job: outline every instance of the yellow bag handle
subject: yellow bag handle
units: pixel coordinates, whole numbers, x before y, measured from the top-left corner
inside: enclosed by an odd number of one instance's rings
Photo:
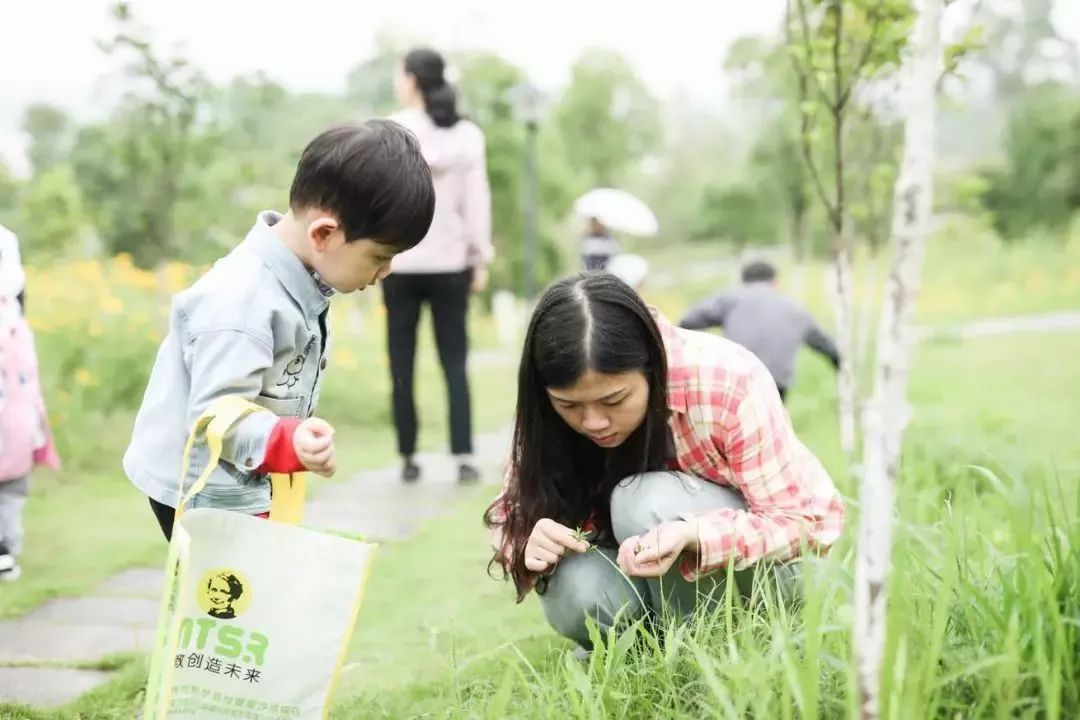
[[[225,435],[239,421],[256,412],[270,412],[264,408],[239,396],[225,396],[214,401],[194,425],[186,443],[179,480],[178,501],[175,517],[179,518],[193,497],[202,491],[220,460]],[[306,476],[302,473],[289,474],[271,474],[271,496],[270,519],[297,526],[302,520],[306,494]],[[206,468],[188,491],[184,493],[184,482],[190,468],[190,459],[194,444],[200,434],[204,434],[210,453]]]

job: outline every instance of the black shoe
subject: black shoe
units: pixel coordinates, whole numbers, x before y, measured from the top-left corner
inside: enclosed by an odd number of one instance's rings
[[[406,460],[402,470],[402,481],[408,483],[416,482],[420,479],[421,473],[420,467],[411,460]]]
[[[459,483],[464,484],[469,484],[479,481],[481,477],[479,471],[473,466],[466,464],[459,465],[458,478]]]

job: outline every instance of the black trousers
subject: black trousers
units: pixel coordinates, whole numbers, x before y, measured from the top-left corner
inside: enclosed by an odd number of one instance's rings
[[[175,519],[175,509],[171,507],[158,502],[151,498],[148,498],[150,506],[166,540],[170,542]],[[267,518],[269,513],[264,513],[257,516]]]
[[[414,396],[414,376],[417,326],[422,305],[428,304],[431,310],[438,354],[447,385],[449,404],[450,441],[452,454],[468,454],[472,452],[471,404],[467,373],[467,315],[471,272],[467,270],[455,273],[415,274],[392,274],[383,280],[383,295],[387,313],[387,342],[392,382],[393,413],[399,453],[408,457],[415,453],[419,425]]]
[[[175,516],[175,509],[158,502],[151,498],[148,498],[152,510],[166,540],[171,542],[171,537]]]

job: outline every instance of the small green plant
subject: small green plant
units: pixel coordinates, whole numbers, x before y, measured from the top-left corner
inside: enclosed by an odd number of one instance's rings
[[[645,601],[632,580],[622,570],[617,563],[611,560],[606,554],[602,552],[599,546],[592,542],[589,532],[578,526],[572,533],[575,539],[589,543],[589,549],[585,552],[595,551],[598,556],[602,558],[627,582],[643,609],[647,609],[649,606]],[[640,552],[641,547],[640,545],[635,549],[635,553]]]

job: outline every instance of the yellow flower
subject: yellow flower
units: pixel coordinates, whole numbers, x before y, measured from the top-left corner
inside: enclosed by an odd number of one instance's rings
[[[1026,283],[1028,291],[1041,291],[1045,289],[1046,285],[1046,274],[1039,268],[1035,268],[1030,270],[1026,279]]]
[[[114,266],[119,269],[129,270],[134,268],[133,258],[129,253],[121,252],[112,258]]]
[[[170,293],[176,293],[183,289],[188,285],[192,269],[191,266],[185,263],[173,261],[166,264],[163,269],[165,279],[165,283]]]
[[[79,368],[74,375],[74,379],[77,384],[83,387],[89,387],[95,385],[96,381],[93,375],[89,371],[84,368]]]
[[[334,352],[332,356],[335,366],[345,369],[354,369],[358,367],[357,359],[353,353],[348,350],[340,349]]]
[[[102,299],[101,305],[102,311],[112,314],[121,314],[125,308],[122,300],[114,295],[109,295]]]

